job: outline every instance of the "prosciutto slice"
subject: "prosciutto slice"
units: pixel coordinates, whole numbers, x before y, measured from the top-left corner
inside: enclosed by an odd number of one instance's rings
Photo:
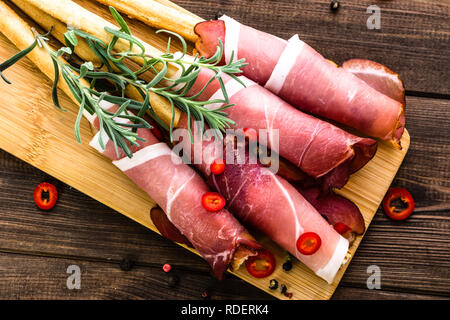
[[[226,164],[224,173],[217,175],[211,174],[209,165],[220,156],[215,141],[204,140],[194,140],[194,148],[202,148],[202,163],[197,164],[197,168],[208,178],[210,182],[227,200],[227,206],[234,215],[243,223],[251,226],[265,233],[268,237],[295,256],[320,277],[330,283],[345,260],[349,245],[348,241],[337,233],[326,221],[316,209],[291,185],[285,180],[255,161],[250,161],[251,156],[247,151],[244,156],[246,161],[239,165],[237,159],[243,155],[238,153],[245,149],[237,148],[234,152],[235,162]],[[321,247],[315,254],[307,256],[300,253],[296,247],[296,241],[303,232],[315,232],[320,236],[322,243]],[[182,127],[187,127],[187,117],[183,115],[181,121]],[[181,144],[191,144],[190,139],[183,139]]]
[[[369,136],[392,141],[397,147],[404,130],[405,121],[404,114],[404,104],[397,101],[377,91],[353,74],[342,68],[338,68],[304,42],[296,35],[287,41],[244,25],[224,15],[220,20],[202,22],[196,25],[195,31],[200,37],[196,44],[196,48],[202,55],[207,57],[213,55],[220,38],[224,44],[225,62],[230,60],[233,51],[236,59],[245,58],[249,65],[242,70],[244,75],[260,84],[291,104],[304,111],[339,122],[356,129]]]
[[[225,110],[230,118],[236,123],[235,128],[252,128],[256,130],[265,129],[268,133],[268,146],[272,148],[276,143],[279,154],[309,175],[315,178],[324,177],[325,185],[340,188],[346,183],[350,174],[356,171],[366,164],[376,152],[377,144],[373,139],[357,137],[331,124],[299,111],[269,91],[243,76],[239,77],[246,87],[229,77],[222,75],[230,102],[233,106]],[[219,82],[215,79],[207,87],[198,98],[205,101],[209,99],[224,99]],[[200,73],[196,82],[189,93],[193,95],[201,91],[213,75],[209,69],[204,69]],[[221,108],[221,103],[208,105],[210,109]],[[278,133],[279,144],[276,142]]]
[[[113,160],[114,164],[121,170],[139,187],[148,193],[151,197],[165,212],[169,220],[188,240],[200,254],[211,266],[213,273],[216,277],[221,278],[226,269],[231,265],[237,267],[260,246],[239,222],[225,209],[212,213],[203,208],[201,201],[202,195],[210,190],[202,178],[191,168],[182,162],[165,143],[160,143],[148,129],[138,129],[139,136],[147,140],[139,147],[134,147],[134,153],[132,158],[124,157],[123,153],[117,157],[113,143],[106,135],[102,137],[105,147],[104,151],[99,145],[99,131],[90,144],[101,153]],[[117,106],[107,104],[104,108],[112,108],[117,111]],[[95,127],[97,123],[94,117],[92,121]]]

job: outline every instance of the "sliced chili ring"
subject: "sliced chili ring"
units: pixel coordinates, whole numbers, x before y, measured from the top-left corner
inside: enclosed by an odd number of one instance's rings
[[[212,163],[211,163],[210,167],[211,173],[217,175],[222,174],[225,170],[225,163],[223,159],[217,159]]]
[[[249,257],[245,262],[246,268],[249,274],[256,278],[264,278],[270,276],[274,272],[276,265],[276,261],[274,256],[269,250],[263,249],[258,252],[258,255]]]
[[[202,204],[205,209],[212,212],[216,212],[219,211],[224,208],[224,207],[226,203],[225,199],[223,196],[216,192],[207,192],[209,193],[205,193],[202,197]]]
[[[319,235],[313,232],[306,232],[301,235],[298,239],[296,245],[297,249],[301,254],[306,255],[311,255],[318,251],[321,245],[321,239]]]
[[[387,194],[383,200],[383,208],[386,215],[392,219],[398,221],[403,220],[409,217],[412,213],[414,209],[415,205],[414,199],[411,195],[405,188],[390,188]],[[402,204],[407,206],[404,208],[397,208],[394,202],[401,201]]]
[[[42,210],[48,210],[52,209],[55,205],[57,200],[58,194],[57,190],[54,185],[50,184],[50,183],[45,182],[40,184],[35,188],[35,189],[33,193],[33,198],[37,206]]]

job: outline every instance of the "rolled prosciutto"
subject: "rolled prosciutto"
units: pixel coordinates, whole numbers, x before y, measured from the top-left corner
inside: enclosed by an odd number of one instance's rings
[[[397,101],[377,91],[353,74],[342,68],[337,67],[304,42],[296,35],[287,41],[244,25],[225,15],[218,20],[200,22],[195,27],[195,31],[199,38],[196,44],[196,48],[202,56],[209,57],[215,53],[220,38],[224,45],[224,62],[229,62],[232,52],[237,59],[245,58],[249,65],[243,69],[243,74],[301,110],[342,123],[356,129],[369,136],[391,141],[395,145],[399,147],[405,124],[404,109],[404,104]]]
[[[274,94],[243,76],[239,77],[246,87],[229,77],[222,75],[229,101],[233,106],[225,110],[230,118],[236,123],[235,128],[251,128],[257,130],[263,129],[267,130],[268,136],[267,143],[270,148],[276,147],[276,152],[299,168],[307,174],[315,178],[323,178],[323,185],[340,188],[347,182],[349,175],[362,167],[374,156],[377,146],[376,140],[358,137],[343,130],[327,122],[306,114],[294,108]],[[218,79],[210,83],[198,98],[203,101],[219,99],[224,99]],[[205,69],[200,72],[196,82],[190,91],[191,96],[200,92],[213,75],[211,70]],[[216,109],[223,106],[219,103],[206,106],[211,109]]]
[[[99,143],[100,131],[92,140],[91,145],[101,153],[113,160],[114,164],[121,170],[139,187],[146,191],[155,202],[163,209],[169,220],[188,240],[199,253],[210,265],[214,275],[220,279],[228,267],[237,268],[248,256],[253,255],[260,246],[241,224],[225,209],[213,213],[206,210],[202,205],[202,195],[211,191],[203,179],[191,168],[182,162],[165,143],[160,143],[150,130],[140,128],[137,133],[140,137],[147,140],[138,147],[133,147],[133,157],[129,158],[121,154],[117,157],[113,142],[105,134],[102,138],[106,149],[101,148]],[[104,108],[112,108],[117,110],[117,106],[105,104]],[[91,120],[94,125],[98,124],[94,116]]]
[[[210,164],[223,156],[215,141],[203,139],[202,141],[194,140],[194,144],[190,149],[202,150],[202,163],[197,163],[197,167],[205,176],[209,177],[209,182],[227,201],[227,206],[234,215],[243,223],[263,232],[272,240],[295,256],[316,274],[330,284],[344,261],[348,250],[349,242],[334,230],[315,208],[291,185],[284,179],[276,175],[270,170],[256,161],[250,161],[251,154],[245,149],[237,148],[233,152],[234,161],[226,163],[225,170],[222,174],[211,174]],[[300,236],[307,232],[314,232],[321,238],[321,245],[318,251],[311,255],[304,255],[298,251],[296,244]],[[187,128],[187,117],[183,114],[180,123],[181,127]],[[184,150],[187,150],[190,140],[183,137]],[[245,157],[245,161],[239,163],[238,158]],[[195,155],[191,151],[191,156]]]

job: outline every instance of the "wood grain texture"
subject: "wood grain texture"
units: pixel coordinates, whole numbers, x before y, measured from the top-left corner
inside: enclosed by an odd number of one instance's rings
[[[212,299],[237,299],[251,293],[257,299],[273,299],[272,297],[256,290],[248,284],[234,277],[230,277],[216,286],[207,273],[197,273],[180,269],[172,270],[170,275],[177,275],[180,280],[175,290],[169,286],[169,276],[163,272],[160,266],[146,266],[136,265],[129,271],[121,270],[118,263],[94,262],[72,258],[62,258],[0,253],[0,280],[4,283],[9,283],[9,290],[0,290],[0,299],[139,299],[200,299],[203,291],[207,289]],[[79,267],[81,271],[81,289],[68,289],[66,283],[69,276],[67,269],[71,264]],[[234,291],[238,287],[240,292]],[[197,286],[192,286],[193,282]]]
[[[396,298],[406,297],[411,298],[429,297],[433,294],[449,297],[448,270],[448,226],[449,171],[447,154],[449,147],[448,101],[443,100],[408,97],[407,126],[412,133],[414,142],[395,183],[407,187],[417,200],[419,214],[405,224],[391,223],[380,211],[376,216],[361,247],[335,294],[335,298],[381,298],[386,296]],[[0,197],[0,213],[6,217],[0,221],[0,243],[0,251],[24,253],[41,256],[59,256],[101,265],[106,261],[117,263],[124,256],[132,256],[144,267],[154,267],[168,261],[176,264],[192,275],[187,294],[177,293],[178,298],[198,298],[198,284],[202,284],[209,269],[202,260],[117,214],[60,182],[63,192],[61,201],[52,213],[43,221],[43,215],[33,207],[31,201],[25,198],[37,183],[41,182],[47,175],[3,153],[0,163],[0,188],[4,197]],[[263,298],[268,296],[249,286],[240,293],[242,281],[230,276],[235,282],[226,289],[224,295],[233,298]],[[366,268],[375,262],[382,268],[382,291],[365,290]],[[145,298],[170,298],[174,296],[170,290],[145,291]],[[29,270],[16,275],[9,273],[8,278],[11,283],[22,281],[21,294],[27,296],[27,288],[20,277],[33,272]],[[114,297],[91,291],[86,297],[91,298]],[[198,2],[190,1],[189,6],[199,6]],[[130,297],[140,295],[130,289]],[[418,256],[413,251],[422,246]],[[4,199],[17,205],[10,207]],[[55,289],[53,297],[57,297],[59,292]],[[350,41],[347,45],[351,48],[355,44]],[[36,298],[43,297],[35,290]],[[53,230],[57,231],[54,236],[48,233]],[[136,292],[142,288],[134,284]],[[129,282],[128,278],[124,277],[123,282]],[[413,76],[423,76],[418,72]],[[52,297],[50,289],[47,296]],[[90,282],[94,288],[96,282]],[[127,296],[118,294],[122,298]]]

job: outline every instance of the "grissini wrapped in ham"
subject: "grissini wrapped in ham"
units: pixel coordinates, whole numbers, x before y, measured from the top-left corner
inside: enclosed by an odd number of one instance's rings
[[[284,179],[276,175],[269,169],[263,166],[254,159],[250,160],[254,154],[249,153],[247,147],[243,148],[237,147],[233,152],[233,162],[226,164],[224,173],[218,174],[213,174],[210,169],[210,164],[223,156],[215,140],[194,139],[194,145],[191,146],[191,139],[183,136],[181,144],[184,150],[202,150],[202,163],[196,163],[197,168],[207,177],[210,183],[227,201],[227,205],[231,212],[243,223],[263,232],[272,240],[295,256],[320,277],[331,283],[340,267],[345,261],[349,246],[349,242],[335,231],[312,205],[291,185]],[[312,255],[303,255],[297,248],[297,241],[301,235],[308,232],[314,232],[320,237],[321,241],[320,249]],[[183,114],[180,120],[180,128],[187,128],[187,116]],[[192,157],[191,161],[195,163],[195,155],[191,152]],[[246,158],[243,162],[239,163],[238,158]]]
[[[141,188],[162,208],[170,222],[182,233],[199,253],[210,265],[214,275],[220,279],[228,267],[237,268],[247,257],[256,253],[261,247],[240,223],[225,209],[215,212],[210,212],[203,208],[201,201],[203,194],[211,191],[202,178],[191,168],[182,162],[165,143],[160,142],[149,129],[139,128],[138,135],[145,140],[139,147],[133,146],[133,158],[126,157],[124,153],[117,155],[113,144],[105,133],[102,138],[106,149],[101,148],[99,141],[100,132],[98,132],[91,142],[91,146],[112,160],[114,164]],[[117,106],[105,103],[104,108],[112,112],[117,111]],[[99,125],[94,117],[90,122],[95,126]]]
[[[318,276],[331,283],[344,261],[349,247],[349,242],[335,231],[321,215],[295,188],[282,178],[274,174],[268,169],[258,164],[251,164],[247,163],[227,165],[224,173],[219,175],[210,175],[215,187],[228,201],[228,207],[242,223],[251,225],[261,231],[300,260]],[[312,255],[305,255],[298,251],[296,244],[300,236],[307,232],[313,232],[321,238],[321,248]]]
[[[374,155],[375,141],[368,139],[360,139],[324,122],[320,122],[297,111],[269,92],[258,86],[252,86],[246,91],[254,91],[253,95],[246,95],[248,104],[245,109],[239,105],[232,108],[237,115],[229,115],[241,127],[245,127],[238,120],[255,121],[245,126],[256,128],[266,128],[267,124],[274,128],[282,128],[280,144],[283,150],[282,155],[301,168],[307,173],[316,178],[326,176],[324,185],[340,187],[346,182],[349,174],[365,164]],[[70,1],[55,2],[47,1],[21,0],[23,6],[32,7],[39,10],[40,22],[49,20],[45,27],[53,23],[53,16],[69,24],[70,20],[77,21],[77,25],[82,26],[84,31],[89,32],[108,42],[109,37],[102,28],[111,25],[102,19]],[[170,106],[154,108],[161,119],[168,120],[160,115],[169,115]],[[238,107],[248,112],[247,116],[251,116],[251,112],[256,112],[257,119],[247,119],[237,111]],[[209,86],[210,90],[206,90],[204,94],[214,94],[217,88],[215,83]],[[156,50],[147,44],[145,48],[152,54]],[[313,133],[309,135],[301,130],[305,128]],[[235,96],[240,96],[246,92],[237,92]],[[303,134],[303,137],[297,138],[294,134]],[[328,140],[327,134],[336,135]],[[315,123],[321,123],[315,131]],[[93,23],[87,23],[89,16]],[[308,141],[308,137],[313,139],[310,144]],[[320,153],[313,153],[323,148]],[[152,105],[160,105],[151,101]],[[323,155],[329,151],[328,156]],[[177,117],[174,124],[176,127]]]
[[[208,262],[211,266],[214,274],[220,279],[228,267],[236,268],[249,256],[254,255],[260,246],[239,222],[225,209],[212,213],[203,208],[201,202],[201,196],[210,190],[206,184],[197,173],[180,161],[176,164],[172,162],[173,157],[170,149],[155,138],[149,129],[137,128],[137,135],[146,141],[137,146],[129,146],[134,153],[134,158],[127,158],[122,150],[117,153],[113,143],[103,131],[99,131],[90,144],[111,159],[116,161],[116,165],[124,170],[136,183],[144,188],[166,212],[171,221],[185,235],[188,240]],[[3,16],[0,20],[0,30],[17,46],[21,49],[27,48],[34,39],[33,35],[28,24],[24,21],[2,1],[0,1],[0,12]],[[36,47],[28,56],[45,75],[52,79],[54,78],[53,65],[51,58],[43,48]],[[75,98],[65,82],[58,82],[61,88],[77,105],[79,101]],[[98,128],[99,123],[96,116],[83,111],[84,116],[89,120],[93,127]],[[101,109],[113,112],[118,110],[118,106],[102,101]],[[124,118],[116,117],[117,124],[123,121],[124,125],[128,120]],[[85,87],[89,87],[89,83],[83,79],[79,80]],[[102,137],[105,149],[101,147],[99,137]]]
[[[304,42],[296,35],[287,41],[244,25],[229,17],[223,16],[219,20],[200,22],[195,27],[195,32],[200,36],[195,46],[202,56],[212,56],[220,38],[223,42],[225,51],[225,63],[231,58],[232,51],[237,59],[245,58],[249,65],[243,69],[243,74],[271,91],[296,107],[307,112],[342,123],[356,129],[369,136],[389,141],[399,147],[405,124],[404,103],[399,102],[377,91],[353,74],[344,68],[338,68]]]
[[[358,170],[370,160],[376,152],[377,144],[373,139],[357,137],[331,124],[308,115],[294,108],[278,97],[254,82],[243,77],[239,77],[246,87],[229,77],[221,77],[226,86],[230,103],[235,105],[225,110],[238,128],[266,129],[269,134],[267,146],[272,147],[276,139],[276,130],[278,130],[279,143],[277,152],[307,174],[315,178],[323,178],[323,186],[341,188],[347,181],[350,174]],[[215,80],[208,85],[198,98],[202,100],[209,99],[223,99],[219,81]],[[209,70],[203,70],[189,93],[193,95],[200,92],[212,75]],[[222,105],[212,104],[207,108],[218,108]]]

